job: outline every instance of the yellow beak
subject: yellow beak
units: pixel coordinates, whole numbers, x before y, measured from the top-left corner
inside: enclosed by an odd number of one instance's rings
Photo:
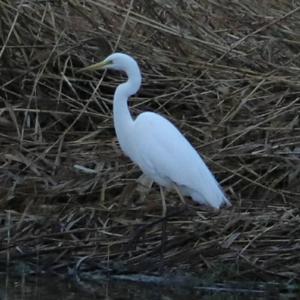
[[[104,60],[100,62],[83,68],[78,70],[77,72],[92,71],[103,69],[105,68],[112,63],[110,60],[106,61],[108,60]]]

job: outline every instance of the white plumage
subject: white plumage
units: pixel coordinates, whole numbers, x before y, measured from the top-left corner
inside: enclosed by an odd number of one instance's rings
[[[161,186],[171,188],[175,183],[183,195],[191,196],[193,200],[199,203],[209,205],[217,209],[225,204],[230,205],[229,201],[223,192],[220,186],[200,156],[188,141],[172,123],[163,117],[155,113],[149,112],[145,112],[141,114],[134,120],[130,113],[127,102],[129,97],[137,92],[141,84],[141,76],[139,68],[135,60],[131,57],[125,54],[119,53],[114,53],[100,63],[88,67],[83,70],[94,70],[102,68],[108,68],[126,72],[129,80],[118,86],[115,93],[113,106],[114,124],[118,140],[122,149],[140,168],[145,174]]]

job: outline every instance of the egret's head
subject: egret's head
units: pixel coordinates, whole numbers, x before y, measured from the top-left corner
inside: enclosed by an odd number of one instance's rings
[[[102,61],[98,63],[91,65],[80,70],[78,71],[91,71],[103,69],[111,69],[121,71],[128,73],[128,71],[131,67],[132,65],[136,65],[136,64],[135,60],[128,55],[127,54],[119,53],[113,53],[106,58]]]

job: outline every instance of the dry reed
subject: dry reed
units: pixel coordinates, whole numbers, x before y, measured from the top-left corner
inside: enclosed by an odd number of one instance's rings
[[[131,106],[134,115],[148,109],[163,114],[178,126],[199,150],[222,183],[233,204],[232,208],[218,213],[206,210],[191,203],[188,210],[175,214],[181,203],[174,193],[167,196],[169,216],[167,227],[168,238],[163,255],[164,268],[168,273],[188,271],[218,280],[300,280],[300,220],[299,211],[300,189],[300,126],[299,122],[300,100],[300,3],[296,1],[219,1],[154,1],[113,1],[95,0],[77,1],[1,1],[0,5],[1,23],[0,78],[0,208],[1,231],[0,264],[20,267],[23,261],[33,273],[45,270],[63,273],[71,266],[79,264],[87,270],[100,269],[109,273],[157,273],[161,265],[161,204],[157,186],[145,198],[135,190],[135,180],[141,173],[121,152],[117,144],[112,123],[112,96],[115,86],[125,78],[115,74],[77,74],[77,69],[99,60],[115,50],[131,53],[140,63],[144,78],[142,90],[132,99]]]

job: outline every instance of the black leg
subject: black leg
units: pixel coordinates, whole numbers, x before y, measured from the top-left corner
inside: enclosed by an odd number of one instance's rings
[[[167,224],[167,208],[166,203],[165,196],[164,192],[163,187],[160,186],[160,191],[162,203],[162,223],[161,238],[161,242],[160,261],[160,273],[163,273],[164,271],[164,255],[167,239],[167,230],[166,232]]]

